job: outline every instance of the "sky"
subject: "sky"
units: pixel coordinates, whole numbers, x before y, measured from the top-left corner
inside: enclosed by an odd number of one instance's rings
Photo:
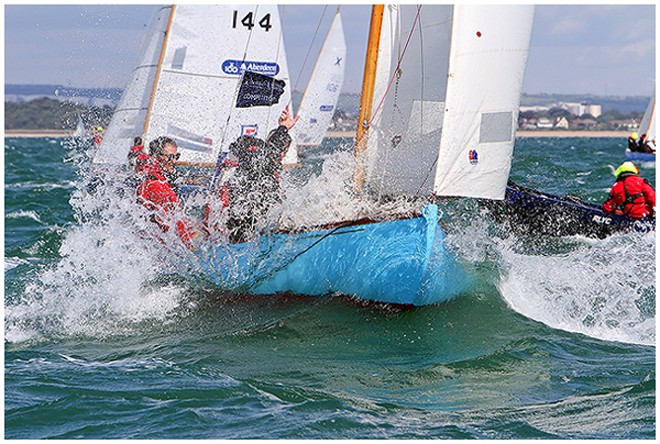
[[[565,5],[548,4],[536,6],[523,93],[614,95],[623,96],[650,96],[654,93],[656,58],[656,8],[654,3],[633,5],[593,4]],[[4,4],[4,26],[5,84],[56,84],[75,87],[124,87],[130,76],[144,29],[159,6],[118,4],[108,5],[59,4],[31,5]],[[337,5],[307,4],[286,4],[280,9],[290,74],[296,90],[303,89],[320,45]],[[362,79],[370,10],[370,5],[342,4],[341,8],[347,44],[345,92],[359,92]],[[318,28],[317,45],[310,46],[310,41]],[[309,52],[307,63],[302,64]]]

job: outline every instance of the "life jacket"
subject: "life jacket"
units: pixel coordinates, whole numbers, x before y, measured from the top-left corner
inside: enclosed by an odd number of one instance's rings
[[[620,212],[625,215],[634,218],[644,218],[652,215],[655,204],[655,191],[648,181],[637,175],[622,174],[612,188],[610,192],[610,199],[602,205],[606,212]]]
[[[142,180],[137,190],[138,198],[138,202],[152,212],[149,219],[160,227],[163,232],[169,232],[173,212],[181,210],[179,199],[174,189],[170,184],[164,171],[158,162],[153,161],[144,164],[141,168],[140,175]],[[174,222],[176,233],[186,245],[191,246],[191,241],[194,236],[194,231],[190,228],[191,223],[183,218],[177,218]]]

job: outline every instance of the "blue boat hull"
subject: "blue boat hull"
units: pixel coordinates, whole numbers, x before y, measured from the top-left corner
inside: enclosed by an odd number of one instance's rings
[[[648,162],[655,162],[655,153],[633,152],[629,150],[625,150],[625,157],[627,161]]]
[[[639,232],[644,233],[655,230],[655,218],[635,219],[619,214],[605,213],[602,206],[582,201],[578,196],[560,197],[510,183],[507,187],[504,201],[493,201],[483,202],[491,211],[498,222],[508,222],[510,228],[519,234],[546,235],[558,236],[579,235],[597,238],[604,238],[616,232]]]
[[[425,206],[422,216],[389,221],[358,221],[329,228],[312,230],[300,233],[272,233],[263,235],[253,242],[218,245],[201,255],[200,262],[207,276],[224,289],[256,294],[268,294],[287,292],[309,295],[322,295],[335,292],[356,296],[361,299],[389,303],[419,306],[440,303],[454,298],[468,287],[468,278],[451,253],[444,246],[445,233],[440,226],[437,206]]]

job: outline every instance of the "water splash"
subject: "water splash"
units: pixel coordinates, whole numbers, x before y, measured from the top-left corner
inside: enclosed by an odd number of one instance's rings
[[[166,255],[153,235],[154,231],[142,208],[136,205],[132,190],[126,188],[121,180],[121,171],[100,171],[83,162],[86,156],[80,156],[81,165],[78,180],[70,201],[77,223],[66,227],[58,253],[59,257],[32,270],[30,276],[25,276],[25,287],[20,294],[7,298],[5,309],[5,339],[10,342],[38,340],[61,336],[81,335],[97,337],[124,333],[129,335],[142,321],[165,323],[174,320],[185,300],[185,287],[173,285],[153,285],[161,275],[178,270],[176,263],[168,260],[169,254],[174,253],[173,258],[184,250],[180,242],[172,241]]]
[[[511,308],[528,317],[555,328],[578,333],[605,340],[648,345],[655,345],[655,232],[645,236],[636,234],[616,235],[601,241],[594,241],[581,238],[559,241],[559,248],[542,246],[542,254],[525,252],[519,244],[504,240],[500,245],[504,270],[498,287],[502,295]]]

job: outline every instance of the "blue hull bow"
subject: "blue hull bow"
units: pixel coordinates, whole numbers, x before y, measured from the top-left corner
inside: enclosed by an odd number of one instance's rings
[[[269,294],[283,292],[311,295],[320,295],[336,292],[353,295],[365,300],[418,306],[439,303],[454,298],[467,288],[468,280],[466,275],[444,244],[445,234],[440,226],[437,206],[429,205],[423,209],[422,216],[389,221],[376,222],[365,220],[342,224],[331,228],[316,229],[299,233],[272,233],[261,236],[253,242],[217,245],[202,255],[200,262],[207,276],[224,289],[257,294]]]
[[[655,162],[655,153],[633,152],[629,150],[625,150],[625,157],[627,161],[648,162]]]

